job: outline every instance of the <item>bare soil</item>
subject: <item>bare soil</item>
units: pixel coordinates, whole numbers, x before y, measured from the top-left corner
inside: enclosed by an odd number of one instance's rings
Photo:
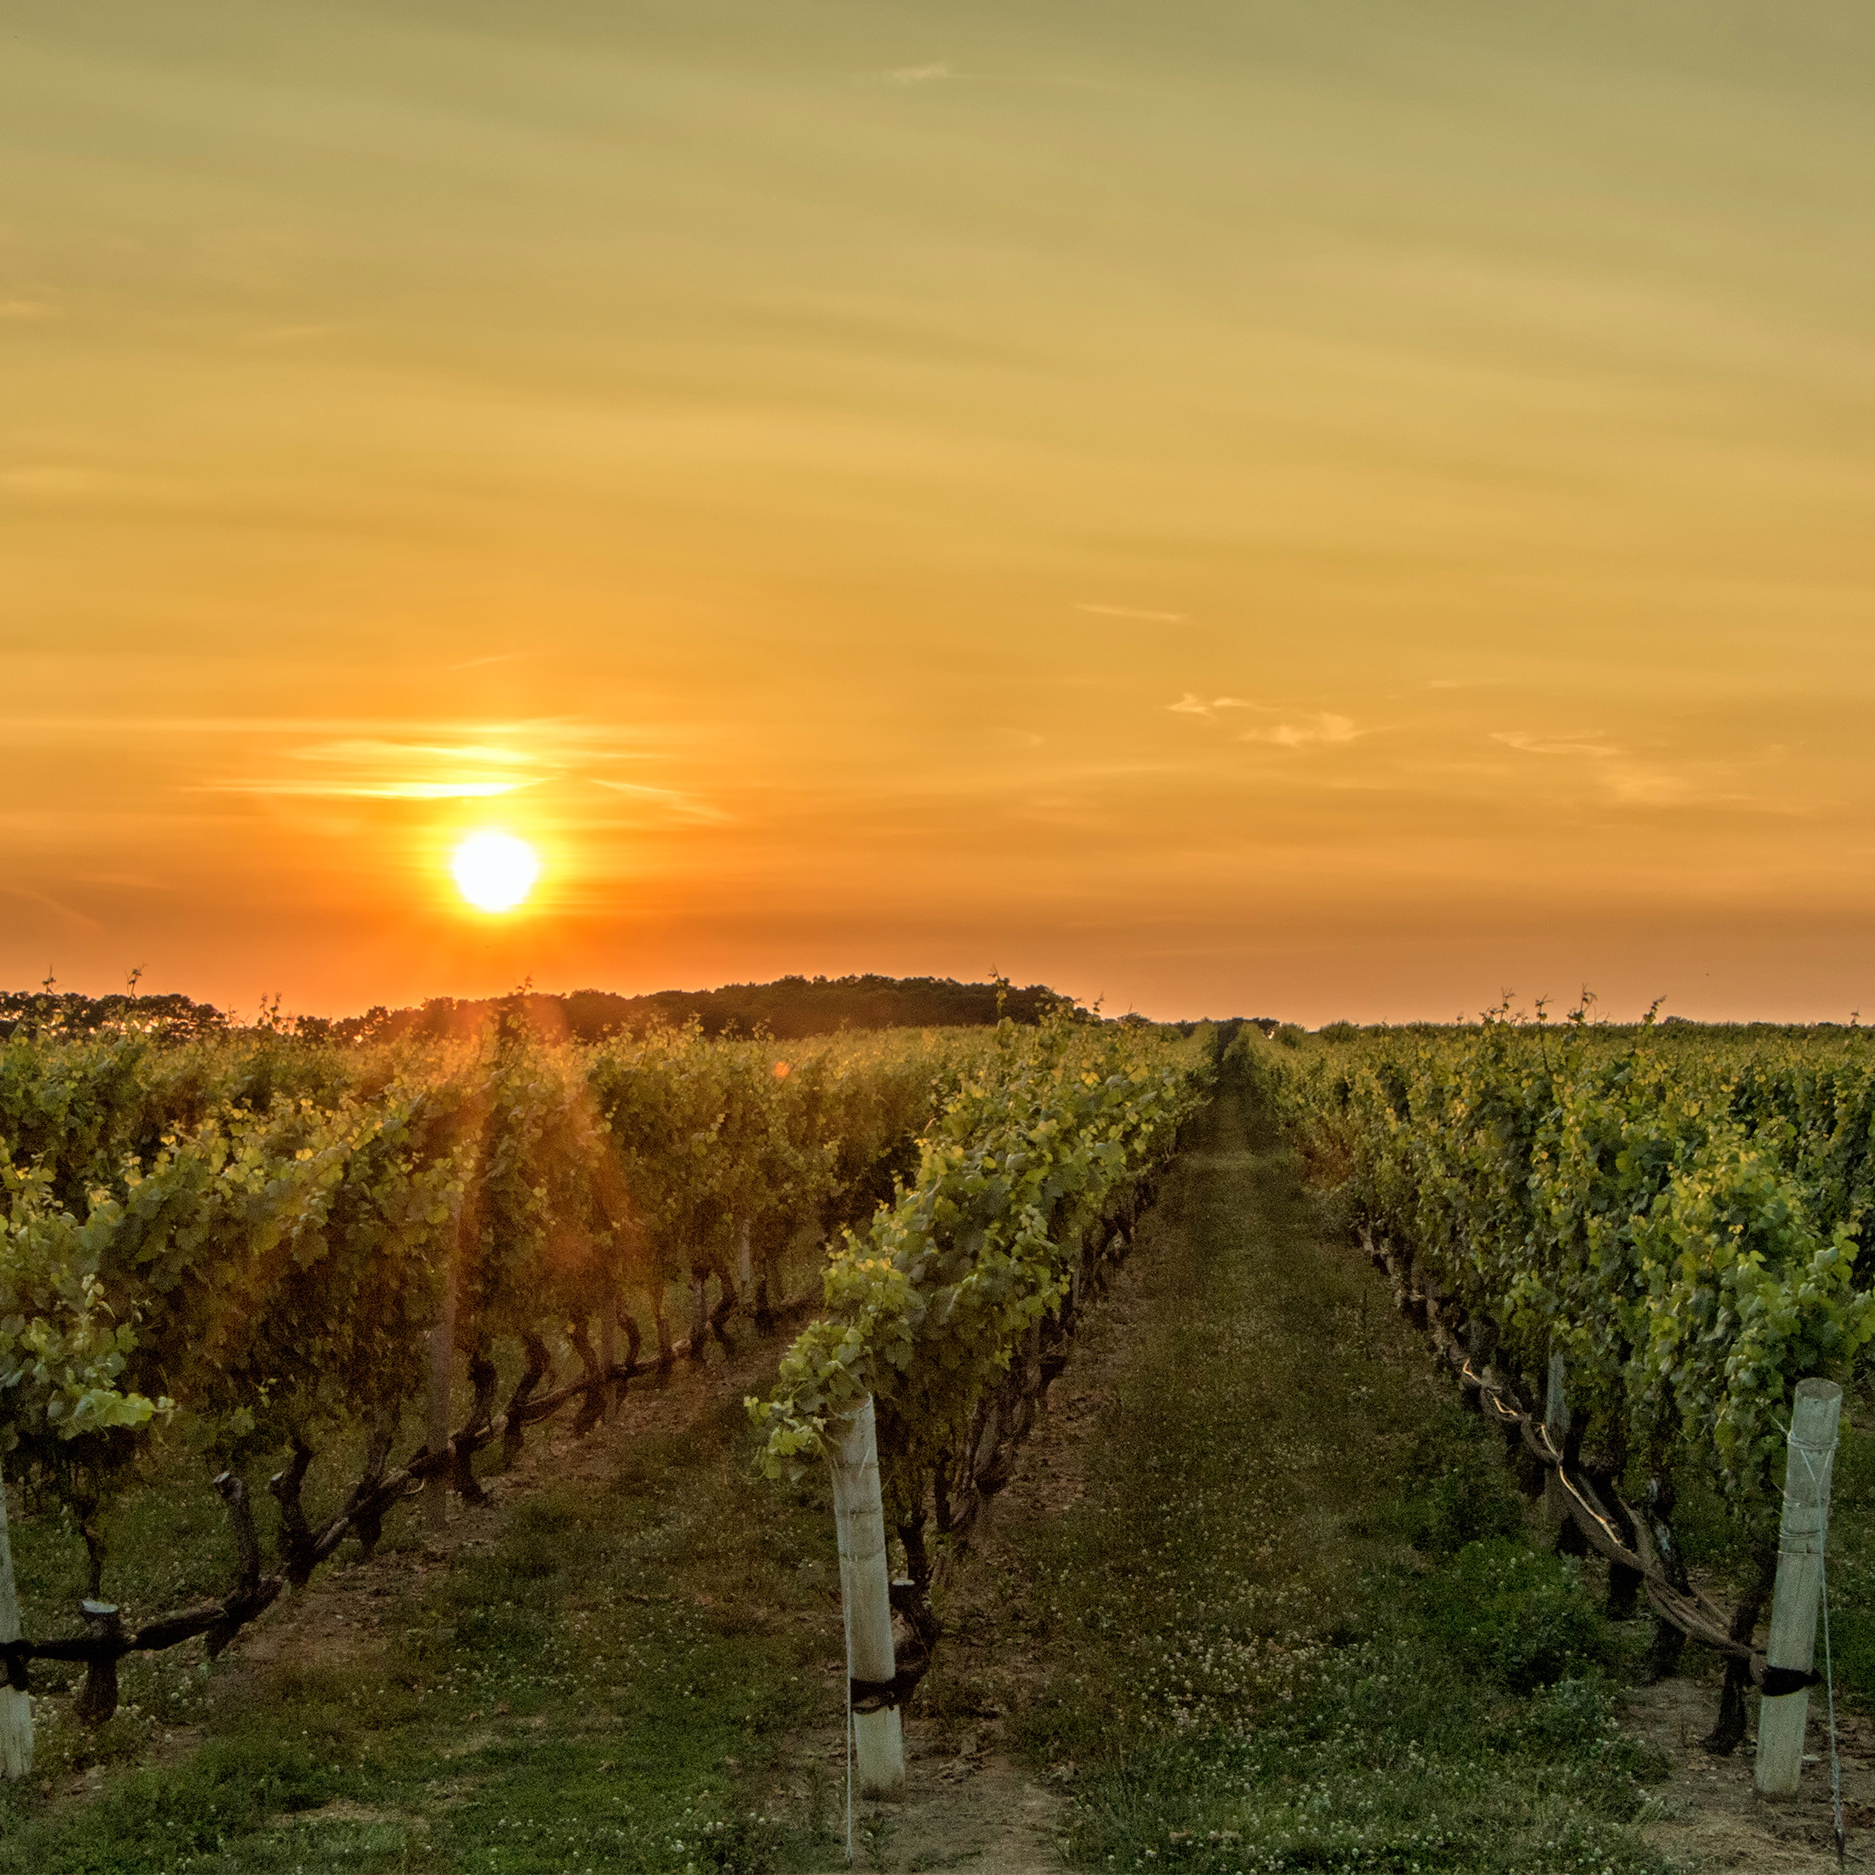
[[[1627,1693],[1623,1723],[1667,1758],[1670,1777],[1653,1791],[1662,1813],[1646,1832],[1653,1845],[1690,1869],[1760,1871],[1769,1875],[1820,1875],[1836,1867],[1827,1725],[1820,1696],[1812,1694],[1802,1789],[1795,1799],[1772,1802],[1758,1798],[1753,1785],[1753,1736],[1732,1757],[1713,1757],[1699,1743],[1712,1726],[1716,1707],[1716,1687],[1677,1678]],[[1837,1719],[1849,1866],[1875,1866],[1875,1723],[1839,1709]]]

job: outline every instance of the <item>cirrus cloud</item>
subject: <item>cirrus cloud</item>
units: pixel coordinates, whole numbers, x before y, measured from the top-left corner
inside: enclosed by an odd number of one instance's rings
[[[1292,749],[1350,743],[1374,731],[1356,725],[1350,717],[1330,712],[1316,712],[1296,722],[1284,722],[1271,727],[1246,730],[1239,740],[1269,743]]]

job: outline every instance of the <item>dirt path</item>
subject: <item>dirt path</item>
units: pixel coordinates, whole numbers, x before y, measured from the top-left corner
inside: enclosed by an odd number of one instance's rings
[[[1686,1867],[1702,1870],[1764,1871],[1764,1875],[1823,1875],[1836,1869],[1827,1731],[1819,1699],[1813,1696],[1801,1792],[1790,1802],[1767,1803],[1757,1798],[1753,1787],[1752,1738],[1731,1758],[1713,1758],[1698,1743],[1713,1723],[1717,1688],[1676,1678],[1652,1687],[1632,1689],[1625,1697],[1624,1724],[1659,1750],[1670,1766],[1669,1777],[1653,1791],[1662,1815],[1646,1831],[1652,1843]],[[1875,1723],[1839,1709],[1837,1714],[1849,1866],[1869,1867],[1875,1858]]]

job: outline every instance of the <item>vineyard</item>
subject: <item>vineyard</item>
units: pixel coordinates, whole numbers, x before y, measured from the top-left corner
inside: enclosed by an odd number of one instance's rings
[[[353,1538],[368,1555],[393,1507],[420,1492],[480,1497],[476,1455],[495,1445],[512,1461],[529,1426],[570,1405],[589,1429],[632,1377],[701,1358],[738,1315],[769,1330],[791,1278],[822,1274],[829,1313],[785,1362],[767,1446],[777,1469],[816,1449],[828,1420],[869,1390],[878,1396],[899,1528],[921,1558],[920,1491],[935,1490],[938,1529],[957,1530],[1006,1464],[1074,1303],[1200,1091],[1206,1042],[1071,1021],[794,1044],[707,1040],[695,1029],[585,1047],[542,1037],[515,1007],[472,1042],[348,1047],[259,1032],[162,1046],[150,1036],[18,1037],[0,1047],[0,1163],[8,1209],[0,1283],[0,1456],[34,1508],[69,1527],[88,1555],[81,1633],[0,1637],[15,1698],[39,1661],[86,1663],[74,1711],[92,1725],[112,1716],[119,1659],[203,1637],[211,1654]],[[233,1586],[190,1606],[129,1613],[108,1599],[113,1500],[157,1468],[185,1462],[213,1475],[239,1559]]]
[[[860,1796],[904,1788],[903,1709],[939,1726],[964,1697],[933,1665],[973,1646],[961,1575],[1084,1325],[1167,1189],[1207,1189],[1230,1254],[1204,1281],[1230,1303],[1217,1321],[1163,1327],[1165,1371],[1187,1342],[1212,1348],[1205,1414],[1235,1412],[1248,1347],[1309,1346],[1257,1371],[1257,1419],[1185,1426],[1177,1460],[1232,1548],[1230,1567],[1159,1474],[1175,1414],[1160,1375],[1119,1434],[1148,1526],[1111,1525],[1047,1593],[1095,1593],[1114,1545],[1139,1547],[1137,1582],[1110,1586],[1161,1610],[1180,1668],[1107,1615],[1075,1686],[1124,1656],[1165,1701],[1165,1792],[1188,1786],[1199,1714],[1230,1746],[1282,1756],[1318,1658],[1335,1749],[1364,1777],[1344,1716],[1371,1671],[1344,1613],[1312,1640],[1241,1625],[1277,1555],[1298,1583],[1335,1579],[1349,1607],[1365,1593],[1355,1557],[1295,1547],[1332,1518],[1297,1506],[1337,1464],[1285,1462],[1280,1497],[1260,1445],[1280,1423],[1298,1455],[1331,1416],[1347,1449],[1376,1384],[1369,1329],[1344,1347],[1326,1319],[1381,1268],[1413,1332],[1386,1394],[1396,1415],[1422,1415],[1427,1340],[1547,1512],[1555,1550],[1605,1559],[1607,1618],[1654,1613],[1649,1678],[1724,1660],[1713,1752],[1743,1740],[1751,1688],[1775,1699],[1817,1679],[1761,1641],[1786,1518],[1786,1441],[1801,1383],[1864,1383],[1875,1341],[1875,1248],[1866,1245],[1875,1066],[1859,1033],[1731,1033],[1511,1021],[1429,1030],[1159,1029],[1050,1012],[1036,1025],[741,1041],[670,1028],[580,1043],[515,998],[471,1035],[370,1040],[268,1030],[21,1032],[0,1044],[0,1450],[20,1547],[38,1560],[22,1632],[9,1571],[0,1571],[0,1735],[15,1779],[30,1765],[29,1690],[62,1739],[108,1730],[126,1657],[220,1655],[269,1609],[291,1624],[310,1585],[487,1498],[551,1420],[564,1455],[648,1388],[691,1369],[734,1415],[733,1463],[750,1483],[738,1568],[757,1567],[758,1530],[834,1509],[847,1656],[840,1677]],[[1555,1674],[1613,1671],[1612,1643],[1590,1645],[1580,1577],[1514,1547],[1492,1564],[1461,1547],[1425,1593],[1472,1596],[1487,1565],[1529,1587],[1533,1659],[1574,1607]],[[1114,1752],[1113,1804],[1150,1784],[1119,1680],[1104,1712],[1050,1718],[1078,1753]],[[512,1598],[438,1627],[406,1674],[488,1681],[475,1636],[499,1632]],[[1122,1844],[1152,1867],[1187,1838],[1140,1835],[1093,1787],[1065,1842]],[[1161,1558],[1188,1550],[1193,1579],[1223,1582],[1200,1631],[1164,1592]],[[1302,1211],[1246,1220],[1298,1166],[1319,1245],[1276,1252]],[[1395,1488],[1400,1434],[1379,1425],[1343,1496]],[[596,1586],[609,1625],[670,1598],[657,1576]],[[1477,1688],[1479,1753],[1527,1724]],[[1476,1502],[1451,1514],[1466,1532],[1509,1529],[1464,1458]],[[1638,1797],[1604,1793],[1596,1843],[1615,1844]],[[1316,1823],[1277,1804],[1269,1826],[1306,1844]],[[65,1600],[43,1593],[54,1551],[77,1570]],[[1516,1626],[1518,1597],[1495,1587],[1491,1633]],[[1402,1645],[1436,1686],[1442,1658],[1408,1635]],[[781,1866],[732,1845],[717,1866]],[[836,1641],[800,1641],[832,1673]],[[1368,1529],[1365,1503],[1333,1514]]]
[[[1714,1747],[1727,1751],[1744,1738],[1746,1684],[1787,1692],[1751,1641],[1774,1582],[1793,1394],[1811,1376],[1848,1382],[1875,1335],[1874,1065],[1862,1036],[1714,1036],[1671,1028],[1598,1028],[1581,1012],[1560,1027],[1489,1016],[1473,1030],[1329,1032],[1326,1041],[1246,1033],[1237,1044],[1247,1071],[1397,1288],[1513,1443],[1551,1471],[1572,1539],[1610,1558],[1613,1609],[1627,1613],[1643,1586],[1660,1617],[1655,1670],[1669,1671],[1689,1634],[1731,1657]],[[1752,1568],[1737,1607],[1727,1616],[1691,1589],[1672,1519],[1689,1485],[1717,1497]]]

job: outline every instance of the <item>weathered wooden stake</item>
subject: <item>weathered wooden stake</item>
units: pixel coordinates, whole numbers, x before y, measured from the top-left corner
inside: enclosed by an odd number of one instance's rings
[[[1841,1387],[1825,1380],[1807,1379],[1797,1385],[1788,1444],[1784,1499],[1773,1604],[1766,1652],[1767,1668],[1809,1673],[1813,1668],[1821,1591],[1831,1469],[1837,1443],[1841,1406]],[[1808,1689],[1766,1697],[1760,1703],[1755,1776],[1757,1792],[1768,1797],[1792,1796],[1798,1792],[1807,1719]]]
[[[852,1680],[882,1686],[892,1682],[896,1671],[892,1636],[889,1575],[877,1453],[874,1405],[870,1397],[835,1425],[831,1464],[849,1669]],[[905,1761],[900,1713],[895,1703],[878,1710],[855,1713],[853,1721],[858,1791],[864,1797],[881,1797],[899,1794],[905,1782]]]
[[[429,1427],[427,1449],[438,1461],[449,1445],[457,1300],[457,1275],[453,1250],[444,1285],[441,1315],[430,1335]],[[424,1483],[425,1528],[440,1535],[446,1527],[450,1478],[441,1464]]]
[[[7,1779],[18,1780],[28,1776],[32,1768],[33,1738],[29,1695],[0,1681],[0,1771]],[[0,1474],[0,1643],[20,1639],[19,1611],[6,1514],[4,1477]]]
[[[618,1384],[612,1377],[612,1370],[616,1363],[616,1311],[613,1296],[608,1292],[603,1296],[599,1318],[599,1362],[606,1379],[602,1394],[602,1418],[608,1412],[615,1398]]]
[[[99,1726],[111,1719],[117,1711],[119,1693],[116,1655],[108,1654],[95,1657],[88,1663],[86,1680],[72,1702],[73,1715],[87,1726]],[[86,1598],[78,1605],[90,1639],[101,1642],[121,1641],[123,1630],[121,1611],[116,1604]]]
[[[738,1243],[738,1275],[742,1293],[745,1298],[752,1295],[754,1280],[750,1222],[745,1218],[740,1223]]]

